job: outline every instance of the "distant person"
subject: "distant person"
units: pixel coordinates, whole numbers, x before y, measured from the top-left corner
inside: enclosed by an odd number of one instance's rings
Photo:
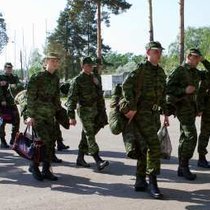
[[[203,76],[204,76],[205,72],[197,70],[197,67],[200,62],[202,62],[209,72],[209,63],[203,59],[200,50],[196,48],[192,48],[187,51],[186,56],[185,62],[179,66],[169,75],[167,83],[167,94],[172,100],[176,109],[176,115],[180,123],[180,134],[178,152],[179,164],[177,174],[182,177],[188,180],[196,180],[196,174],[191,173],[189,166],[189,161],[193,156],[197,141],[197,132],[195,122],[197,116],[201,116],[203,111],[197,99],[198,98],[199,86]]]
[[[198,145],[197,149],[199,156],[198,162],[197,163],[198,167],[206,168],[210,168],[210,164],[208,162],[206,158],[206,154],[208,153],[207,147],[209,142],[210,134],[210,72],[207,72],[204,79],[201,81],[200,86],[200,93],[198,97],[198,103],[201,103],[202,112],[201,121],[200,132],[198,140]],[[202,61],[206,68],[210,70],[210,62],[206,60],[204,60]]]
[[[1,148],[9,148],[9,146],[6,141],[5,137],[6,135],[5,131],[5,127],[6,123],[8,123],[12,124],[12,129],[11,136],[9,144],[11,145],[15,142],[14,141],[16,134],[19,130],[20,122],[19,112],[14,100],[15,94],[20,91],[23,90],[23,86],[19,80],[18,76],[14,75],[13,72],[13,67],[12,63],[8,62],[6,62],[4,66],[4,74],[0,75],[0,86],[2,90],[1,102],[0,107],[0,111],[5,117],[1,126],[0,127]],[[7,115],[7,120],[6,118]]]
[[[103,111],[99,109],[99,103],[103,102],[101,95],[101,83],[97,77],[93,73],[94,68],[94,64],[93,60],[89,57],[85,57],[82,61],[82,70],[71,82],[70,89],[68,94],[68,98],[66,104],[70,121],[70,125],[75,126],[77,122],[76,120],[75,111],[78,103],[78,114],[82,123],[82,131],[81,140],[79,146],[79,150],[76,165],[84,167],[91,167],[84,159],[84,155],[88,154],[92,155],[96,163],[97,168],[99,171],[104,169],[105,167],[109,165],[108,161],[102,159],[99,155],[99,147],[96,141],[95,135],[99,131],[98,128],[99,118],[96,117]]]
[[[55,120],[56,112],[62,109],[61,104],[60,97],[59,82],[59,78],[56,73],[59,68],[60,64],[60,60],[59,56],[55,53],[49,53],[45,58],[45,67],[43,71],[39,72],[31,77],[28,84],[27,93],[27,117],[26,121],[28,125],[32,125],[36,131],[38,135],[44,143],[46,148],[46,153],[43,161],[43,165],[42,172],[40,172],[39,167],[39,163],[33,161],[30,168],[35,179],[41,181],[44,179],[55,181],[59,178],[54,175],[50,169],[52,161],[55,144],[55,140],[54,136],[55,132]]]

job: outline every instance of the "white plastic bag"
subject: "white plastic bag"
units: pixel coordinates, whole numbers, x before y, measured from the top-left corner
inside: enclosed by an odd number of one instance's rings
[[[161,149],[161,158],[166,159],[170,159],[172,150],[172,146],[170,138],[168,131],[167,126],[163,125],[160,129],[157,134],[160,141]]]

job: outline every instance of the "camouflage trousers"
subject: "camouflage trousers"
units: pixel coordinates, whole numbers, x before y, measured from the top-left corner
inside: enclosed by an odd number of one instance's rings
[[[190,106],[186,104],[182,104],[182,106],[178,107],[177,108],[177,117],[180,123],[180,136],[179,141],[178,156],[183,158],[190,159],[192,158],[196,145],[197,141],[197,132],[195,124],[196,112],[195,106],[192,105]]]
[[[95,118],[97,114],[97,109],[94,105],[94,107],[80,107],[78,110],[78,114],[80,118],[82,125],[82,129],[81,140],[79,144],[79,151],[80,151],[86,154],[94,155],[94,154],[99,152],[99,148],[95,138],[96,133],[101,129],[97,129],[97,125],[95,121]]]
[[[151,175],[156,175],[160,174],[160,142],[157,135],[157,131],[159,130],[161,124],[160,123],[160,115],[158,112],[148,111],[139,111],[141,112],[137,112],[137,114],[135,118],[137,125],[138,129],[142,136],[146,145],[146,147],[144,151],[137,161],[137,165],[136,176],[145,176],[146,174]]]
[[[208,152],[207,153],[207,148],[209,140],[210,134],[210,99],[209,101],[206,105],[206,109],[204,111],[202,115],[201,122],[200,134],[198,140],[198,153],[202,155],[206,155]]]
[[[52,158],[54,153],[55,139],[55,121],[54,117],[50,118],[44,119],[35,118],[35,123],[34,128],[37,133],[37,134],[41,139],[44,142],[46,150],[46,154],[44,158],[44,161],[51,163],[52,162]]]
[[[11,141],[14,141],[15,137],[17,132],[19,132],[20,123],[20,119],[19,112],[17,106],[13,106],[11,107],[11,111],[13,118],[11,125],[12,123],[11,139]],[[4,138],[6,135],[5,131],[5,127],[6,123],[2,122],[4,123],[0,126],[0,138]]]

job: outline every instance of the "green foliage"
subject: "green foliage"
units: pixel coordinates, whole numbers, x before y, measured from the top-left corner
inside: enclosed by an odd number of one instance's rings
[[[43,59],[41,55],[38,50],[39,49],[35,49],[31,54],[29,60],[28,76],[31,77],[31,75],[33,75],[35,73],[39,72],[42,68],[42,61]]]
[[[199,48],[202,52],[204,56],[206,56],[210,55],[210,41],[209,43],[210,37],[210,27],[201,27],[197,28],[193,27],[188,27],[185,31],[185,51],[190,48]],[[172,43],[169,47],[169,55],[177,55],[179,52],[179,36],[177,36],[176,41]]]
[[[48,36],[48,45],[46,50],[52,49],[56,49],[62,56],[61,65],[61,77],[64,77],[66,79],[70,78],[80,71],[80,58],[87,55],[91,56],[96,57],[97,35],[96,13],[97,5],[97,0],[91,0],[87,1],[79,0],[69,0],[65,9],[61,12],[58,20],[58,24],[54,32]],[[102,0],[101,4],[103,7],[102,20],[108,27],[110,23],[109,20],[109,12],[116,14],[118,14],[130,8],[130,4],[123,0],[114,0],[112,1]],[[102,54],[105,55],[110,51],[110,47],[102,43]]]
[[[1,13],[0,14],[0,54],[1,52],[4,47],[8,42],[8,37],[6,31],[6,24],[4,19]]]

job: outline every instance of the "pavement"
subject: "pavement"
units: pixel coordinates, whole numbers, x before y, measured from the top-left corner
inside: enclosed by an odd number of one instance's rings
[[[57,152],[57,156],[64,161],[59,164],[53,164],[53,171],[60,179],[54,182],[45,180],[41,182],[34,180],[32,176],[28,171],[28,161],[20,157],[12,149],[0,149],[0,210],[136,210],[210,210],[210,170],[199,168],[197,166],[197,158],[198,156],[196,151],[190,163],[191,170],[197,174],[197,179],[194,181],[188,181],[181,177],[178,177],[176,173],[177,167],[177,152],[179,133],[179,125],[176,118],[170,117],[170,123],[169,132],[173,147],[171,160],[162,160],[161,170],[161,174],[158,178],[160,189],[164,196],[162,200],[152,199],[148,192],[135,192],[133,187],[135,180],[136,161],[126,157],[123,142],[121,135],[113,135],[110,130],[108,125],[96,136],[101,152],[103,159],[110,161],[110,164],[104,171],[98,172],[92,157],[88,156],[85,157],[86,161],[91,164],[91,168],[80,168],[75,165],[76,160],[81,129],[81,125],[78,119],[78,125],[67,130],[62,128],[64,143],[70,146],[69,150]],[[10,125],[7,125],[8,141],[9,142]],[[21,122],[21,131],[24,131],[24,126]],[[199,131],[199,118],[196,123]],[[210,161],[210,154],[206,156]]]

